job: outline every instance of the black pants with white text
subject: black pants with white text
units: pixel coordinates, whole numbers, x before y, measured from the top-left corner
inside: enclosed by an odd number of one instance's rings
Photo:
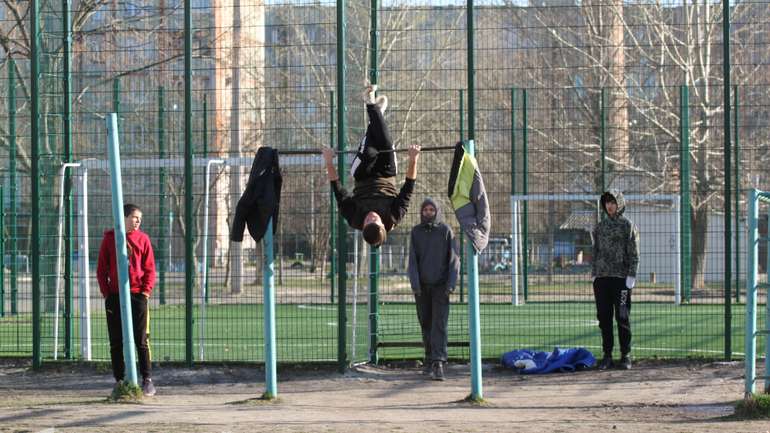
[[[602,336],[602,347],[604,355],[611,355],[614,346],[613,323],[613,315],[617,323],[621,355],[629,354],[631,348],[631,339],[632,335],[630,324],[631,298],[632,290],[626,287],[624,278],[607,277],[595,278],[593,287],[597,312],[597,317]]]

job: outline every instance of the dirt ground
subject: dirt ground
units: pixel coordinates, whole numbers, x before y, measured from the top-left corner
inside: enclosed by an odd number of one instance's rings
[[[770,433],[770,421],[740,421],[732,419],[733,403],[743,396],[742,363],[638,362],[631,371],[590,371],[525,377],[490,364],[483,366],[483,395],[487,402],[477,405],[462,401],[470,392],[469,365],[449,364],[446,382],[430,381],[416,366],[358,366],[341,375],[330,367],[279,368],[278,401],[268,403],[257,399],[264,390],[264,370],[247,366],[208,366],[191,369],[158,365],[153,372],[158,394],[138,404],[121,404],[106,402],[112,385],[111,373],[102,366],[57,364],[34,373],[26,363],[0,360],[0,432],[42,432],[244,432],[263,431],[280,432],[568,432],[572,433],[619,432],[735,432]]]

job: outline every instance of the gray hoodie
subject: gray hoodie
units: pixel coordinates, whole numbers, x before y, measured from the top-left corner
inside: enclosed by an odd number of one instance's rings
[[[441,214],[439,206],[430,198],[426,198],[420,207],[421,223],[413,227],[411,234],[411,244],[409,258],[408,273],[413,293],[420,293],[424,286],[443,286],[450,292],[454,290],[459,272],[460,264],[457,245],[451,228],[441,221]],[[423,208],[430,203],[436,210],[435,218],[426,221],[422,214]]]
[[[606,215],[605,202],[614,199],[619,207],[614,217],[609,217],[609,215],[597,224],[592,234],[593,241],[592,277],[613,277],[624,278],[629,276],[636,277],[639,260],[639,233],[635,224],[623,215],[626,208],[625,201],[622,193],[616,190],[611,190],[601,195],[600,206]]]

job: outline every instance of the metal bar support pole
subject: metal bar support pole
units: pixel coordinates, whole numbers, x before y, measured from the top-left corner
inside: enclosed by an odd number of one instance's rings
[[[747,263],[748,269],[747,276],[745,340],[744,360],[745,368],[745,388],[744,397],[747,398],[754,394],[755,387],[756,365],[756,333],[757,319],[756,315],[757,303],[758,259],[758,196],[757,189],[751,189],[749,193],[748,210]]]
[[[272,218],[269,221],[263,240],[264,258],[263,274],[264,316],[265,371],[265,376],[266,390],[263,396],[266,399],[275,399],[278,395],[276,366],[277,362],[276,355],[275,307],[274,268],[274,248],[273,223]]]
[[[107,119],[108,137],[108,149],[110,164],[112,199],[112,209],[114,222],[116,255],[118,271],[121,323],[122,327],[123,353],[126,371],[126,377],[128,382],[134,385],[138,385],[137,376],[131,300],[128,270],[128,261],[125,222],[123,210],[122,176],[121,172],[117,114],[111,112]]]
[[[765,370],[764,391],[765,395],[770,393],[770,315],[770,301],[767,300],[770,299],[770,277],[766,277],[769,284],[765,285],[766,289],[765,316],[765,358],[764,364]],[[770,265],[770,232],[766,239],[766,272],[769,276]],[[770,210],[768,212],[766,219],[766,223],[770,224]],[[766,225],[769,229],[770,225]]]

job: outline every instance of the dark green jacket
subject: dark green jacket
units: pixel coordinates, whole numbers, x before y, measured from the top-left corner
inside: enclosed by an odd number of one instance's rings
[[[616,190],[611,190],[602,195],[600,202],[601,210],[606,213],[604,203],[613,197],[619,206],[615,217],[609,217],[609,215],[597,224],[592,233],[593,242],[592,277],[613,277],[624,278],[629,276],[636,277],[639,261],[639,233],[635,224],[623,215],[626,208],[625,201],[622,193]]]

